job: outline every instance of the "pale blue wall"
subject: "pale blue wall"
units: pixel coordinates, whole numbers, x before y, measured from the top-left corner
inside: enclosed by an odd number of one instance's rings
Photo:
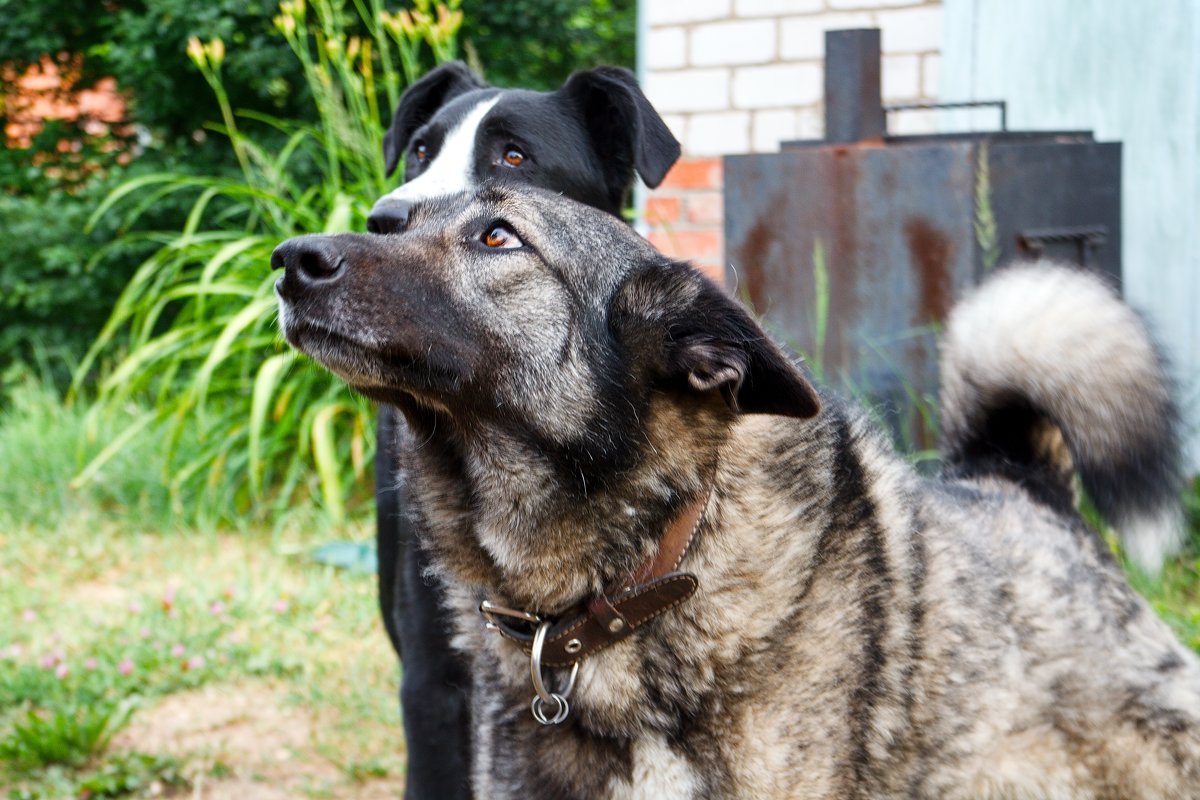
[[[1123,257],[1126,297],[1148,315],[1168,349],[1183,390],[1190,435],[1191,467],[1200,468],[1200,175],[1200,0],[946,0],[941,99],[995,98],[1008,100],[1010,129],[1094,129],[1098,139],[1123,141]],[[995,116],[978,113],[979,127],[994,125]]]

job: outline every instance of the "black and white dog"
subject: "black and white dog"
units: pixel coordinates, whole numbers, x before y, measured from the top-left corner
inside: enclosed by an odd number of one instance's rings
[[[550,190],[619,216],[626,207],[636,174],[650,187],[657,186],[680,154],[680,146],[626,69],[602,67],[574,74],[554,93],[489,87],[462,63],[452,62],[433,70],[403,93],[383,143],[389,176],[403,161],[405,183],[376,202],[367,222],[371,233],[403,234],[413,204],[496,181],[525,183]],[[397,410],[384,406],[380,414],[376,468],[380,605],[387,631],[404,665],[400,696],[408,751],[406,799],[469,798],[470,750],[468,680],[464,666],[448,645],[450,624],[442,607],[440,587],[425,575],[420,535],[407,515],[403,473],[406,432]]]

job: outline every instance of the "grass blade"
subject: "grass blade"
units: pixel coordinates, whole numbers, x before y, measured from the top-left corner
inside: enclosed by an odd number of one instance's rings
[[[342,466],[337,456],[333,423],[337,415],[347,409],[343,404],[335,403],[321,408],[313,419],[311,431],[313,454],[318,474],[326,512],[335,523],[343,522],[345,515],[341,477]]]
[[[278,354],[267,359],[258,370],[253,387],[249,428],[249,475],[252,493],[256,498],[260,496],[263,473],[262,444],[262,434],[271,406],[271,401],[281,376],[295,358],[290,354]]]

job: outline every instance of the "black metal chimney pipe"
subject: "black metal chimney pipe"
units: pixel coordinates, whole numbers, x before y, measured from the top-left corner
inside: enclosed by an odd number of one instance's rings
[[[881,90],[881,33],[878,28],[866,29],[827,31],[825,35],[825,141],[829,143],[848,143],[883,137],[886,129]]]

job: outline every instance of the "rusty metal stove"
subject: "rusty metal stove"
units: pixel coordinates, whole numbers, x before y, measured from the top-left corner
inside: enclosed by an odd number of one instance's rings
[[[888,115],[919,106],[883,107],[880,90],[880,31],[871,29],[826,33],[826,140],[785,142],[777,153],[725,157],[725,225],[730,286],[759,310],[774,333],[818,366],[826,383],[873,403],[912,449],[933,447],[936,420],[924,419],[915,398],[936,396],[936,332],[954,298],[994,268],[1018,257],[1040,254],[1100,269],[1120,282],[1121,144],[1096,142],[1090,131],[1014,132],[1006,130],[1004,103],[933,105],[938,108],[980,104],[1000,106],[1001,131],[895,137],[887,133]]]

